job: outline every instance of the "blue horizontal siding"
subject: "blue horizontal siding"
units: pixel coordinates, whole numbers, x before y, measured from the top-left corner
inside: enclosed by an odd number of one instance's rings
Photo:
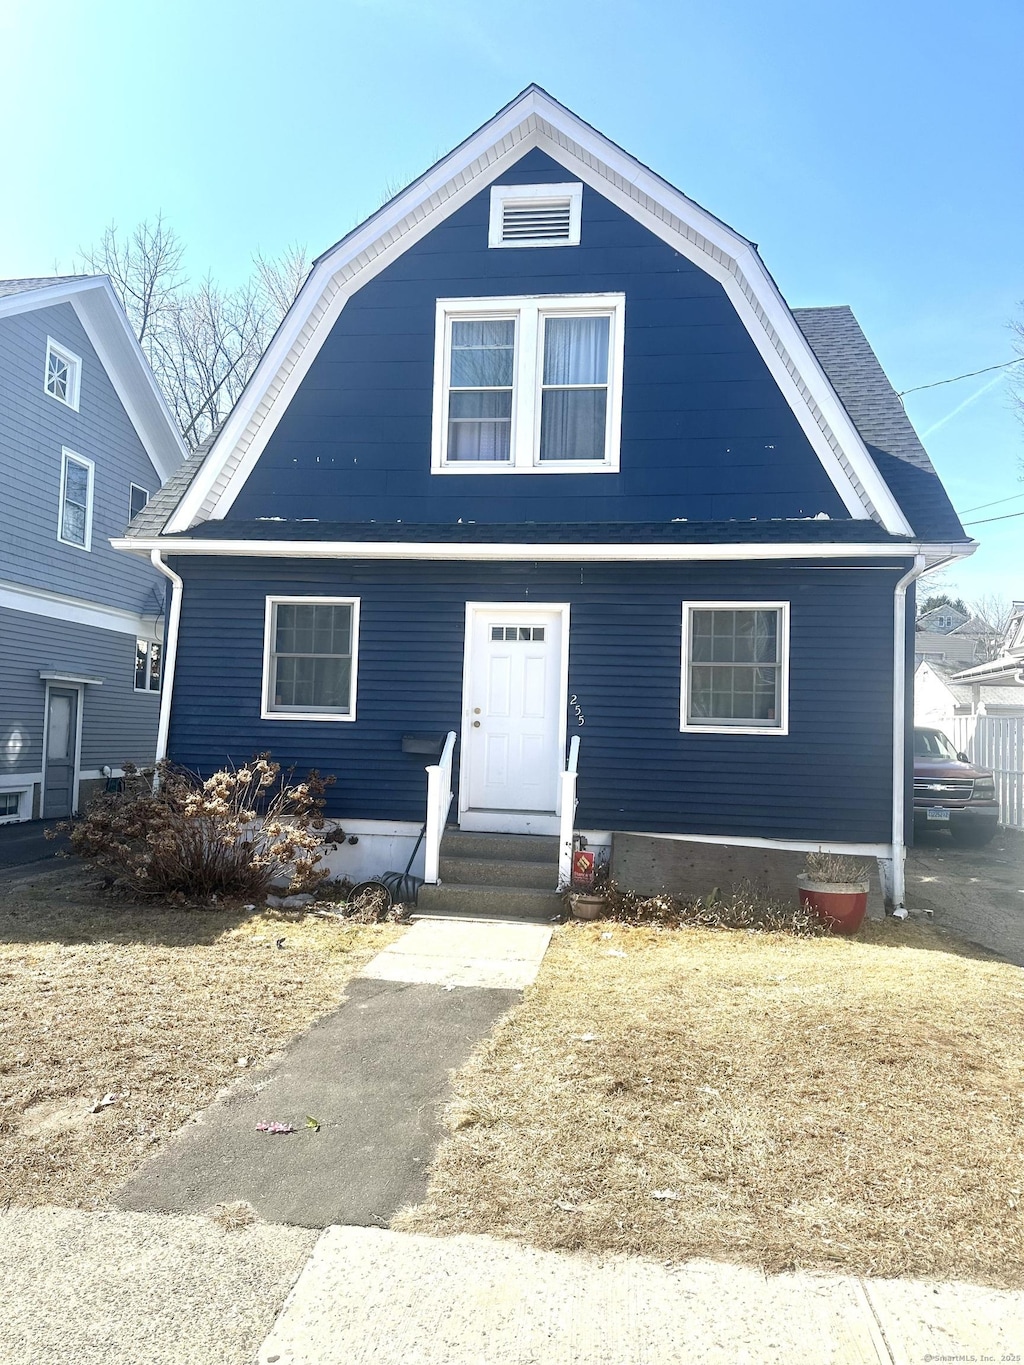
[[[460,730],[465,601],[570,602],[570,687],[583,709],[578,822],[582,827],[776,838],[887,842],[891,821],[892,590],[905,565],[574,565],[210,559],[181,558],[174,564],[185,580],[170,742],[172,757],[204,774],[263,749],[302,772],[312,767],[337,775],[328,810],[337,817],[422,820],[425,796],[423,760],[400,752],[403,733]],[[791,601],[790,733],[786,736],[726,736],[679,732],[681,604],[684,599]],[[362,601],[357,710],[355,723],[275,722],[259,718],[265,596],[305,592],[314,595],[357,595]]]
[[[484,190],[396,259],[348,301],[228,515],[236,521],[264,516],[356,521],[636,521],[721,518],[847,517],[847,513],[721,285],[591,188],[584,188],[580,247],[492,250],[487,247],[489,190]],[[618,475],[430,475],[430,449],[436,298],[622,291],[626,297],[621,462]],[[557,181],[575,178],[548,156],[535,149],[499,177],[502,184]]]

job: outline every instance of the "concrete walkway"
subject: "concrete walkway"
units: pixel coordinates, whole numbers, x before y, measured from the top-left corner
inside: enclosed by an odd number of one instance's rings
[[[676,1267],[632,1257],[597,1259],[537,1251],[483,1237],[436,1239],[369,1228],[333,1227],[322,1233],[262,1224],[225,1232],[208,1218],[42,1208],[11,1210],[0,1216],[0,1270],[5,1290],[0,1322],[0,1360],[23,1365],[382,1365],[911,1365],[955,1359],[1004,1361],[1024,1354],[1024,1296],[967,1285],[801,1274],[768,1277],[749,1268],[697,1260]]]
[[[697,1261],[674,1267],[637,1258],[595,1259],[537,1251],[483,1237],[432,1238],[377,1230],[337,1227],[324,1232],[285,1307],[258,1354],[259,1365],[674,1365],[917,1365],[928,1360],[1011,1360],[1024,1349],[1024,1296],[975,1287],[908,1281],[874,1281],[803,1273],[769,1277],[745,1267]]]
[[[534,978],[550,938],[549,926],[424,920],[374,960],[348,985],[343,1005],[300,1037],[266,1068],[245,1074],[215,1103],[186,1126],[125,1184],[114,1200],[124,1210],[197,1214],[218,1203],[245,1200],[268,1222],[321,1229],[333,1224],[386,1225],[401,1206],[422,1200],[432,1153],[441,1135],[440,1114],[451,1071],[459,1067]],[[262,1121],[293,1124],[295,1133],[271,1136],[256,1129]]]

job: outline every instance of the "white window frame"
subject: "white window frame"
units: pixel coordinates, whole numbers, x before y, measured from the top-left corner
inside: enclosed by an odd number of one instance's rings
[[[133,684],[133,690],[138,694],[158,695],[162,689],[163,675],[163,653],[161,641],[149,639],[139,636],[136,640],[135,674],[137,675],[137,654],[140,646],[146,646],[146,677],[147,685],[143,687],[138,687],[137,680]],[[160,665],[160,680],[156,687],[150,686],[151,676],[151,655],[154,647],[161,650]]]
[[[621,293],[592,293],[573,295],[533,295],[502,298],[439,299],[436,306],[433,417],[431,472],[437,474],[555,474],[618,473],[620,465],[621,419],[625,321],[625,295]],[[541,339],[545,317],[609,316],[610,323],[605,456],[601,461],[580,460],[544,461],[539,460],[543,366]],[[514,320],[515,328],[510,461],[447,461],[449,386],[452,322],[464,320]]]
[[[80,357],[50,337],[47,337],[47,344],[43,387],[46,394],[54,400],[76,411],[79,409],[82,361]],[[49,365],[51,354],[55,355],[67,364],[69,377],[67,398],[62,398],[51,391],[48,384],[49,378]]]
[[[265,612],[261,717],[265,720],[309,722],[354,722],[356,718],[360,606],[361,598],[342,596],[275,596],[266,597]],[[282,605],[349,605],[352,610],[352,638],[350,700],[349,712],[284,711],[272,708],[272,665],[275,607]]]
[[[488,246],[492,248],[514,249],[521,248],[578,246],[581,240],[582,182],[530,185],[492,185],[490,196]],[[524,238],[507,241],[502,238],[505,203],[546,199],[569,199],[569,235],[566,239],[536,238]]]
[[[94,494],[95,466],[93,461],[67,448],[62,449],[58,513],[57,540],[61,543],[86,552],[91,551]],[[63,533],[67,470],[70,463],[77,463],[86,469],[88,477],[84,544],[66,538]]]
[[[22,779],[25,785],[0,786],[0,797],[14,796],[18,798],[16,811],[12,814],[0,812],[0,826],[26,821],[31,818],[31,799],[33,784],[31,780]],[[29,808],[26,812],[26,798],[29,798]]]
[[[145,500],[143,507],[139,509],[140,513],[147,506],[151,496],[148,490],[142,486],[131,482],[130,485],[129,508],[129,522],[134,518],[131,510],[133,494],[137,492],[144,494]]]
[[[789,733],[790,605],[787,601],[694,601],[682,602],[681,686],[680,731],[693,734],[764,735],[783,736]],[[731,723],[723,720],[711,724],[695,723],[690,720],[691,658],[690,660],[692,615],[696,610],[725,611],[774,611],[778,613],[779,623],[777,636],[779,644],[777,725]]]

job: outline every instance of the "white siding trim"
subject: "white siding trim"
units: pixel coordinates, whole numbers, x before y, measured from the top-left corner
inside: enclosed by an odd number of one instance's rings
[[[317,263],[192,484],[166,525],[169,531],[186,531],[196,520],[223,518],[249,476],[279,419],[349,297],[393,259],[478,191],[480,180],[491,180],[533,146],[550,151],[588,183],[722,283],[852,517],[877,519],[894,534],[912,534],[910,527],[754,246],[537,88],[531,88],[323,257]]]
[[[275,595],[266,597],[261,700],[261,719],[277,721],[320,722],[356,722],[360,601],[359,597],[298,595],[290,596]],[[272,638],[275,606],[282,605],[348,605],[352,608],[351,627],[351,652],[350,705],[348,713],[330,712],[291,712],[274,709],[271,704],[272,662]]]
[[[29,614],[134,636],[152,641],[160,641],[161,633],[155,620],[121,609],[102,605],[8,582],[0,582],[0,607]]]
[[[194,539],[186,536],[111,540],[114,548],[148,554],[153,550],[169,555],[320,558],[333,559],[403,559],[480,561],[603,562],[737,561],[883,558],[911,558],[918,553],[926,553],[931,563],[966,557],[978,549],[976,542],[955,546],[913,542],[870,544],[788,544],[710,543],[678,545],[654,544],[532,544],[518,543],[274,541]]]

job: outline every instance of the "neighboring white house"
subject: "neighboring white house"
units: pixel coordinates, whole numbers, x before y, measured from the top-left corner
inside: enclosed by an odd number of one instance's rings
[[[953,665],[926,660],[918,664],[915,673],[915,699],[914,714],[915,724],[932,726],[941,729],[953,742],[957,742],[954,721],[956,717],[1001,716],[1024,716],[1024,682],[1006,681],[961,681],[962,676]]]

